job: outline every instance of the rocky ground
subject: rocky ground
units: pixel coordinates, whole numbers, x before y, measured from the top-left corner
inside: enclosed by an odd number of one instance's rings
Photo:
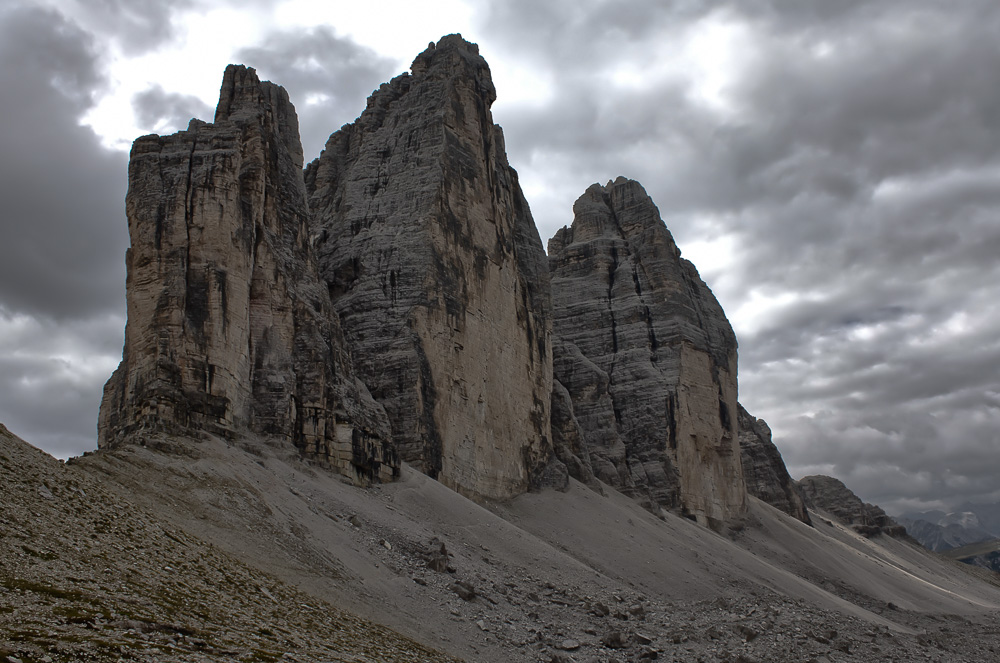
[[[986,573],[941,560],[901,541],[870,542],[818,515],[812,529],[758,502],[747,521],[722,536],[681,518],[658,519],[609,489],[605,497],[575,482],[569,492],[543,491],[506,503],[477,505],[410,470],[399,483],[360,490],[278,448],[161,440],[147,448],[91,455],[64,465],[4,433],[0,437],[2,528],[0,535],[0,661],[154,660],[454,661],[428,647],[471,661],[631,662],[636,661],[984,661],[995,655],[1000,642],[1000,593]]]
[[[221,550],[173,527],[75,467],[67,466],[15,438],[0,425],[0,611],[0,661],[21,662],[90,661],[453,661],[387,629],[346,613],[289,586],[264,571],[247,566]]]

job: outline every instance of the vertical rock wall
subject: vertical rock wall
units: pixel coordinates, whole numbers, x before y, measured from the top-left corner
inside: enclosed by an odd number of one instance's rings
[[[386,479],[399,469],[384,413],[353,375],[338,322],[310,251],[301,149],[295,112],[283,88],[258,80],[254,70],[232,65],[226,69],[214,125],[194,120],[187,130],[170,136],[147,135],[134,142],[129,168],[129,188],[126,200],[131,246],[126,256],[128,321],[122,362],[106,386],[99,419],[99,446],[110,446],[151,430],[185,433],[201,430],[229,437],[250,432],[289,440],[314,459],[357,478]]]
[[[355,370],[388,413],[401,457],[456,490],[476,497],[505,498],[525,491],[551,457],[550,407],[552,372],[547,264],[542,246],[513,169],[507,163],[502,133],[493,123],[489,108],[496,97],[489,70],[476,46],[453,34],[432,45],[414,60],[411,74],[402,74],[373,93],[361,118],[332,135],[319,159],[308,166],[306,173],[318,260],[352,352]]]
[[[648,508],[677,509],[714,527],[744,512],[746,496],[737,436],[737,343],[720,306],[691,263],[682,259],[653,202],[637,182],[621,178],[605,186],[594,185],[575,203],[573,227],[561,229],[549,242],[554,332],[554,377],[568,392],[588,453],[589,464],[598,478],[635,497]]]

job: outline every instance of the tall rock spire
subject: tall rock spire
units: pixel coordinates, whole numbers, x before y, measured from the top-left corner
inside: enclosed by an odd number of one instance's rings
[[[390,478],[399,470],[385,414],[355,378],[326,286],[320,282],[311,252],[297,117],[284,89],[258,80],[253,69],[233,65],[226,69],[214,125],[192,120],[188,130],[169,136],[148,135],[135,141],[131,154],[126,205],[131,245],[126,257],[128,322],[122,363],[106,385],[99,420],[99,447],[135,440],[152,431],[193,434],[204,431],[232,438],[250,433],[289,440],[309,456],[359,480]]]
[[[475,46],[452,34],[430,46],[413,61],[411,73],[398,76],[374,92],[360,118],[331,136],[322,155],[305,170],[318,259],[351,349],[356,371],[388,413],[401,457],[462,493],[485,498],[506,498],[525,491],[551,456],[550,405],[552,378],[548,276],[545,254],[514,170],[508,165],[501,128],[493,124],[490,107],[496,95],[488,67]]]
[[[549,242],[555,342],[554,376],[567,389],[585,444],[588,463],[596,477],[637,498],[649,508],[675,508],[714,528],[745,511],[746,496],[737,431],[737,345],[734,333],[718,303],[691,263],[682,258],[652,201],[638,182],[620,178],[603,186],[593,184],[575,204],[573,226],[561,229]]]

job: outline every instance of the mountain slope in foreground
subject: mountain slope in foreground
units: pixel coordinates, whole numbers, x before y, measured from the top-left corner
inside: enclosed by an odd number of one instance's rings
[[[814,514],[814,529],[753,498],[744,521],[720,535],[679,516],[657,517],[605,485],[604,496],[575,481],[565,493],[549,490],[482,507],[404,465],[400,481],[362,490],[301,459],[291,444],[233,444],[217,439],[151,438],[146,447],[129,446],[85,457],[63,466],[5,432],[0,437],[5,480],[0,487],[4,530],[0,539],[0,653],[26,661],[55,660],[285,660],[318,661],[447,660],[424,645],[472,661],[791,660],[842,661],[925,660],[980,661],[998,646],[1000,590],[988,574],[941,559],[913,545],[881,535],[870,540]]]
[[[127,497],[121,487],[93,477],[90,468],[67,466],[20,440],[0,424],[0,635],[0,660],[7,661],[311,661],[453,661],[383,627],[338,610],[315,595],[299,591],[260,567],[252,567],[139,505],[149,496]]]

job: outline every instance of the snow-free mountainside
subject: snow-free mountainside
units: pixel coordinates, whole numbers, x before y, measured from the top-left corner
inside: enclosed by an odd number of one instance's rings
[[[547,255],[489,109],[497,93],[477,47],[452,34],[417,56],[411,70],[376,89],[358,120],[333,133],[319,159],[304,165],[295,110],[284,90],[237,64],[226,68],[214,123],[193,121],[185,132],[136,139],[129,164],[126,340],[121,364],[104,388],[96,451],[62,464],[0,428],[0,655],[11,661],[643,661],[981,661],[996,657],[1000,641],[1000,583],[996,574],[935,555],[917,545],[899,525],[830,476],[791,480],[767,426],[738,404],[737,339],[718,301],[677,247],[642,185],[623,176],[588,188],[574,206],[574,221],[549,240]]]

